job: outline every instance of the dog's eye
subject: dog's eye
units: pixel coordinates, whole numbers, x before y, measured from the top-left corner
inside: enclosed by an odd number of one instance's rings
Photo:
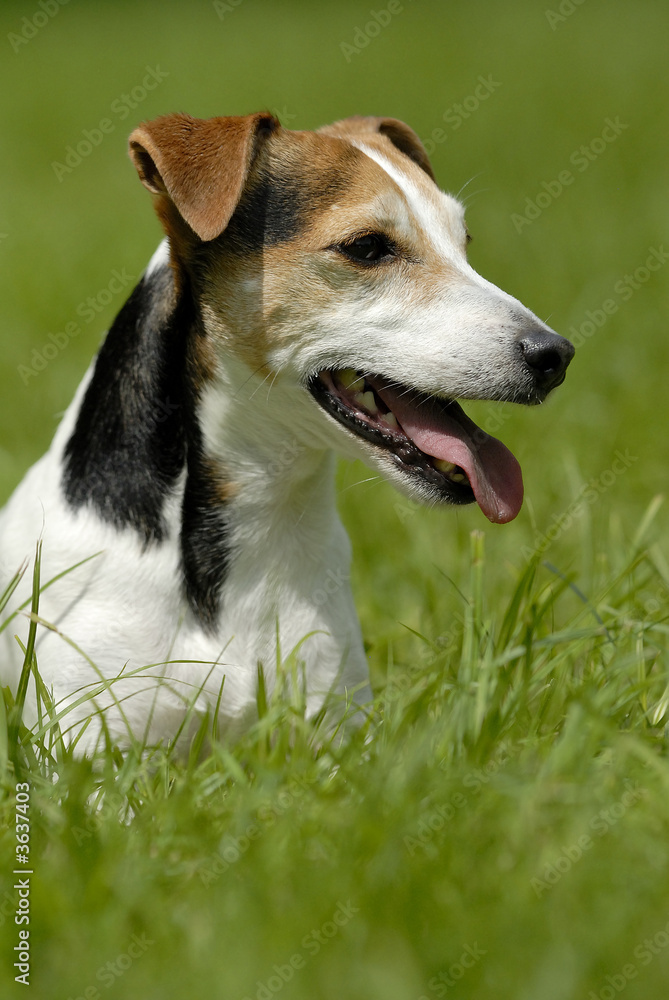
[[[338,245],[337,249],[351,259],[367,264],[371,264],[394,255],[394,251],[390,242],[384,237],[378,234],[369,234],[358,237],[349,242]]]

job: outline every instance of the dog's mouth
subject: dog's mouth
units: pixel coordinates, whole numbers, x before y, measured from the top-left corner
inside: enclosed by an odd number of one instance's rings
[[[517,460],[503,444],[477,426],[455,401],[429,395],[379,376],[348,369],[321,371],[310,380],[309,389],[321,406],[350,431],[384,450],[399,468],[408,475],[421,481],[437,499],[454,504],[468,504],[476,501],[491,522],[505,523],[516,517],[522,504],[523,494],[522,474]]]

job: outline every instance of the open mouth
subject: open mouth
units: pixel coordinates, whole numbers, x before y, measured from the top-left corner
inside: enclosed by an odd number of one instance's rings
[[[321,406],[350,431],[383,450],[399,469],[428,488],[435,499],[454,504],[477,503],[491,522],[506,523],[519,513],[523,497],[522,474],[517,460],[502,443],[477,426],[454,400],[431,396],[380,376],[349,369],[321,371],[310,380],[309,389]]]

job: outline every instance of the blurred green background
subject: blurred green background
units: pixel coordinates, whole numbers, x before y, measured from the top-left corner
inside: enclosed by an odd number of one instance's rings
[[[137,122],[177,109],[202,117],[270,108],[290,128],[312,128],[350,114],[381,114],[406,120],[428,144],[439,183],[454,194],[464,188],[473,266],[580,346],[563,387],[542,408],[467,406],[468,411],[516,452],[525,473],[526,501],[518,520],[507,526],[489,526],[477,508],[442,511],[416,509],[357,465],[340,468],[341,508],[353,541],[356,598],[375,676],[381,676],[390,647],[408,663],[421,654],[406,626],[447,637],[461,602],[445,574],[461,587],[469,569],[469,533],[477,527],[486,530],[488,604],[495,606],[525,564],[523,553],[541,544],[547,558],[589,594],[595,572],[608,573],[613,541],[624,549],[652,499],[666,484],[669,350],[666,314],[669,236],[667,92],[668,7],[662,2],[435,0],[360,2],[111,2],[3,1],[0,11],[0,305],[3,345],[0,355],[0,503],[46,447],[103,334],[126,294],[107,292],[115,271],[138,277],[160,238],[159,223],[126,155],[127,136]],[[553,953],[551,911],[540,925],[528,905],[518,935],[536,936],[531,954],[518,936],[512,967],[533,972],[521,990],[482,979],[476,995],[571,1000],[570,983],[584,983],[572,947]],[[372,954],[376,997],[415,999],[426,986],[402,941],[414,932],[405,929],[385,937],[347,937],[348,952],[364,963]],[[209,986],[236,951],[229,937],[213,958],[205,890],[199,922],[191,926],[194,910],[175,900],[170,942],[187,933],[191,949],[183,977],[200,968]],[[584,882],[573,916],[589,949],[597,949],[598,931],[586,923],[587,901],[617,879],[619,908],[631,897],[612,837],[591,885]],[[461,940],[474,943],[477,913],[500,929],[496,969],[502,969],[515,935],[489,882],[478,881],[471,921]],[[105,873],[105,892],[121,884],[130,915],[142,908],[132,872],[123,871],[124,831],[115,829],[116,868]],[[64,982],[86,982],[64,969],[77,950],[76,885],[71,885],[58,949]],[[126,938],[105,908],[89,965],[119,951]],[[322,997],[344,996],[346,956],[323,966]],[[107,130],[71,170],[56,166],[105,119]],[[262,969],[249,946],[237,982],[270,973],[274,952]],[[221,889],[215,925],[228,931],[240,917]],[[406,912],[419,914],[430,875],[425,869],[418,890],[406,885]],[[160,967],[157,954],[146,962],[145,996],[168,996],[167,987],[149,986]],[[476,880],[476,850],[464,858],[451,847],[464,883]],[[666,511],[655,525],[656,560],[666,568]],[[295,932],[316,918],[292,916],[279,957],[288,954]],[[255,910],[247,907],[245,928],[263,919],[265,896],[258,885]],[[366,891],[370,910],[382,878],[371,860]],[[564,938],[573,926],[569,900],[556,918]],[[653,856],[651,833],[635,857],[640,871]],[[442,897],[430,913],[448,913],[452,900],[442,882]],[[363,786],[359,794],[372,822],[376,800]],[[471,833],[486,850],[485,834],[473,816]],[[613,969],[618,956],[613,948],[597,973]],[[63,331],[74,321],[82,331],[64,344]],[[307,871],[301,893],[315,905]],[[283,887],[277,887],[272,912],[280,912]],[[663,980],[658,962],[646,982]],[[388,902],[379,888],[378,911]],[[332,867],[328,892],[339,877]],[[273,871],[269,852],[262,871]],[[425,938],[416,918],[415,939]]]
[[[465,188],[473,265],[567,336],[589,323],[565,386],[541,409],[472,407],[478,421],[489,419],[523,465],[527,499],[520,517],[511,528],[491,528],[477,509],[434,514],[396,509],[398,497],[382,483],[344,490],[344,516],[365,548],[355,566],[363,602],[380,570],[371,556],[385,537],[385,510],[402,547],[425,529],[439,552],[450,560],[473,527],[486,527],[503,562],[552,524],[551,516],[567,509],[587,481],[609,471],[618,448],[634,457],[630,470],[602,490],[597,510],[618,512],[632,526],[652,495],[664,489],[667,461],[665,380],[669,355],[665,305],[666,267],[640,273],[624,301],[615,284],[637,271],[668,234],[666,52],[669,13],[662,2],[509,3],[406,0],[392,4],[283,2],[97,3],[74,0],[56,10],[47,5],[4,2],[0,11],[3,44],[0,167],[0,296],[3,348],[0,358],[0,501],[44,450],[105,329],[126,295],[106,292],[115,270],[138,277],[160,238],[159,223],[126,155],[126,137],[138,121],[178,109],[202,116],[270,109],[290,128],[311,128],[349,114],[384,114],[408,121],[429,145],[439,183],[451,193]],[[419,602],[424,581],[410,572],[370,612],[390,623]],[[55,166],[104,119],[111,123],[100,142],[67,173]],[[73,321],[82,332],[62,349],[50,343]],[[514,222],[538,196],[546,207],[528,224]],[[575,178],[555,199],[545,190],[566,170]],[[600,140],[607,118],[625,125],[610,144]],[[341,473],[344,487],[366,476],[364,468],[347,468]],[[613,316],[602,312],[606,299],[618,306]],[[153,90],[142,86],[151,68]],[[587,312],[606,319],[595,327]]]

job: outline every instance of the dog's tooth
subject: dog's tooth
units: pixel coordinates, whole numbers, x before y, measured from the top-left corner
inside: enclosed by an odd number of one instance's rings
[[[449,476],[454,482],[463,483],[468,482],[466,475],[461,473],[453,473]]]
[[[435,459],[433,464],[437,470],[443,473],[448,474],[452,473],[456,466],[452,463],[445,460]]]
[[[384,414],[380,414],[380,420],[391,428],[394,429],[399,429],[398,421],[393,413],[390,411]]]
[[[362,409],[371,414],[376,414],[378,409],[373,392],[368,391],[366,392],[355,392],[352,397],[354,402]]]
[[[340,385],[346,389],[358,392],[364,388],[364,378],[360,377],[356,371],[352,369],[346,369],[336,373],[336,378]]]
[[[366,391],[359,394],[361,397],[363,406],[368,413],[373,414],[378,413],[378,408],[373,391]]]

